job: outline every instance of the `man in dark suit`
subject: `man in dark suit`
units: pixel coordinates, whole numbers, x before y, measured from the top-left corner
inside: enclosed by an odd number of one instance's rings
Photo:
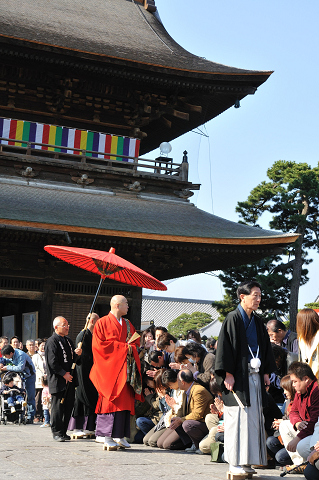
[[[66,433],[74,403],[75,387],[75,379],[70,373],[72,368],[72,364],[77,361],[77,356],[82,354],[82,349],[75,349],[72,340],[67,336],[69,329],[68,321],[63,317],[60,316],[55,318],[53,322],[54,332],[52,336],[47,340],[45,348],[45,355],[47,370],[47,376],[49,389],[51,396],[51,429],[54,440],[61,442],[67,440],[71,439]]]

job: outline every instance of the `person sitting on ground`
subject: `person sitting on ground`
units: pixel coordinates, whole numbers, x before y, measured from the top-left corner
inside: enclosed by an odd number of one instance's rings
[[[164,409],[166,408],[161,401],[163,397],[161,393],[156,387],[156,382],[154,379],[161,375],[161,371],[157,371],[155,377],[151,378],[144,374],[142,378],[143,382],[143,393],[145,400],[149,405],[150,408],[148,410],[144,415],[137,418],[136,423],[137,428],[139,429],[142,435],[135,435],[135,443],[142,443],[143,439],[147,433],[157,425],[162,415]]]
[[[35,370],[32,360],[27,354],[18,348],[14,349],[13,345],[6,345],[2,350],[2,354],[4,358],[1,360],[5,362],[0,364],[0,369],[3,373],[7,371],[10,372],[20,373],[23,375],[25,382],[25,387],[27,394],[27,401],[28,405],[27,420],[28,423],[33,423],[34,416],[35,412],[35,381],[36,377]]]
[[[155,332],[154,327],[150,327],[143,331],[143,332],[141,336],[140,343],[140,347],[138,348],[139,356],[141,363],[141,369],[142,373],[147,370],[149,369],[149,353],[155,350],[155,342],[154,338],[155,336]]]
[[[205,422],[205,417],[210,411],[210,405],[214,397],[204,387],[195,383],[192,372],[188,370],[180,370],[177,375],[177,384],[179,389],[184,391],[182,411],[181,416],[173,417],[169,429],[162,434],[157,443],[158,447],[171,450],[182,449],[190,453],[199,449],[199,443],[208,432]]]
[[[181,364],[180,366],[175,363],[170,363],[170,368],[183,369],[189,369],[193,374],[194,379],[200,384],[209,390],[209,385],[211,378],[211,369],[214,368],[215,360],[215,355],[206,351],[203,346],[195,342],[191,342],[184,346],[181,352],[182,356],[187,357],[190,362],[186,365]]]
[[[179,389],[177,379],[177,372],[171,369],[163,370],[158,371],[154,378],[156,382],[156,389],[158,394],[162,396],[165,403],[168,408],[159,421],[159,423],[144,437],[143,442],[146,445],[157,447],[157,443],[162,434],[169,428],[172,418],[179,414],[183,401],[183,391]]]
[[[172,366],[177,367],[172,369],[176,370],[180,370],[182,367],[188,365],[186,364],[190,364],[189,358],[185,355],[185,348],[184,346],[180,346],[176,348],[174,355],[175,359],[175,363],[170,364],[170,368],[172,368]]]
[[[162,334],[167,333],[167,328],[162,326],[159,326],[155,327],[155,349],[157,350],[161,350],[158,347],[157,343],[159,338]]]
[[[287,350],[273,343],[271,344],[276,364],[276,370],[270,374],[269,378],[270,382],[268,393],[270,394],[280,408],[282,408],[285,399],[283,390],[280,385],[281,380],[287,373]]]
[[[276,319],[273,319],[268,321],[266,326],[271,342],[284,348],[289,352],[293,353],[298,354],[299,349],[298,344],[297,334],[287,329],[285,325],[281,321]]]
[[[310,443],[311,437],[314,432],[314,428],[319,416],[319,390],[317,380],[312,370],[308,364],[300,362],[293,362],[288,369],[288,373],[293,384],[296,394],[293,401],[289,417],[290,421],[283,421],[279,426],[279,431],[285,446],[293,461],[294,465],[299,465],[307,458],[310,453]]]
[[[15,374],[6,374],[3,379],[3,385],[0,389],[0,395],[4,395],[9,408],[11,409],[11,413],[16,413],[15,405],[20,404],[25,407],[28,403],[23,399],[26,392],[23,388],[20,388],[14,384],[14,380]]]
[[[169,368],[170,358],[169,354],[164,351],[156,350],[152,352],[151,352],[149,356],[149,362],[152,368],[152,369],[147,370],[146,373],[148,376],[153,378],[158,370],[164,368]]]
[[[158,339],[157,343],[157,347],[161,350],[165,351],[165,352],[169,353],[171,362],[175,362],[174,355],[174,353],[177,347],[180,346],[180,342],[178,339],[168,332],[166,332],[161,335]]]
[[[212,337],[208,339],[207,338],[206,345],[207,350],[209,353],[213,353],[215,356],[216,351],[215,349],[216,339],[215,339]]]
[[[307,480],[318,480],[319,478],[319,440],[314,446],[314,448],[310,455],[309,455],[307,459],[308,461],[309,462],[304,471],[304,475]]]
[[[290,379],[290,375],[285,375],[282,379],[280,384],[283,389],[286,400],[284,404],[284,413],[283,417],[279,419],[275,418],[273,423],[273,427],[275,431],[273,435],[269,436],[266,440],[266,445],[269,453],[271,457],[275,459],[276,463],[281,466],[293,464],[291,458],[284,446],[279,433],[279,426],[282,421],[289,419],[289,415],[294,398],[295,394],[295,390]]]
[[[215,378],[210,381],[210,391],[214,397],[214,401],[210,406],[210,413],[207,414],[205,418],[205,422],[209,432],[201,441],[199,444],[199,452],[197,451],[196,453],[211,454],[211,444],[215,442],[215,437],[218,431],[218,427],[220,423],[223,419],[223,408],[222,393],[221,389]]]

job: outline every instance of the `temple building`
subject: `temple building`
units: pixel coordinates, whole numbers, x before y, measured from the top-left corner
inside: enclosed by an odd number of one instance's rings
[[[70,335],[74,338],[84,324],[99,278],[50,256],[43,248],[47,244],[65,245],[102,250],[116,249],[116,253],[162,281],[187,275],[225,268],[229,266],[253,261],[280,252],[285,245],[296,240],[297,236],[258,229],[228,221],[198,209],[189,200],[199,186],[188,181],[188,152],[181,153],[178,159],[161,156],[154,160],[144,158],[148,152],[214,118],[246,96],[254,93],[272,72],[244,70],[215,63],[189,53],[174,41],[165,29],[154,0],[73,0],[67,3],[63,0],[23,2],[12,0],[0,4],[0,304],[2,334],[18,334],[24,341],[31,336],[50,336],[52,329],[52,319],[59,314],[65,316],[71,324]],[[128,297],[130,304],[130,320],[140,327],[142,289],[105,280],[97,306],[97,314],[107,314],[111,295],[121,293]]]

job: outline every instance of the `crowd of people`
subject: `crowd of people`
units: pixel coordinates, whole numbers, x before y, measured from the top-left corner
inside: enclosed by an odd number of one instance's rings
[[[255,472],[255,468],[269,465],[290,471],[302,472],[308,480],[319,480],[319,390],[318,385],[319,363],[319,317],[313,309],[302,309],[297,316],[297,333],[291,332],[279,319],[272,319],[265,325],[256,313],[261,300],[261,286],[255,281],[245,281],[237,288],[238,308],[228,314],[222,325],[218,340],[210,339],[204,344],[197,330],[190,330],[185,339],[177,339],[162,326],[150,326],[139,335],[126,317],[129,307],[126,297],[119,295],[112,297],[110,313],[101,319],[94,313],[88,316],[86,329],[80,332],[74,344],[68,336],[69,326],[67,319],[59,315],[53,322],[54,333],[47,339],[27,340],[25,353],[18,338],[0,337],[0,372],[20,372],[24,376],[29,423],[41,423],[41,427],[50,427],[55,441],[62,442],[81,437],[93,438],[107,450],[128,448],[137,443],[168,450],[183,450],[190,454],[210,454],[212,459],[228,463],[230,473],[244,477]],[[14,401],[24,401],[17,397],[10,404],[14,411]],[[11,387],[8,381],[3,389]]]

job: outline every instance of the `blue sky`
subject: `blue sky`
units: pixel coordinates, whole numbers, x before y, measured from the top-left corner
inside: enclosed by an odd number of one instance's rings
[[[246,199],[252,188],[266,178],[266,171],[277,160],[289,160],[308,163],[313,167],[318,165],[319,138],[318,131],[319,98],[316,91],[319,74],[318,34],[319,0],[309,0],[305,2],[282,0],[262,2],[255,0],[231,0],[220,2],[212,0],[155,0],[159,14],[167,31],[186,50],[212,61],[235,67],[256,70],[275,71],[268,80],[252,95],[242,100],[240,109],[231,108],[202,127],[208,138],[190,132],[171,142],[174,161],[181,160],[183,149],[189,152],[190,180],[195,183],[201,183],[201,189],[190,199],[197,207],[214,214],[234,221],[239,219],[235,211],[237,202]],[[145,294],[214,300],[222,299],[223,293],[222,284],[217,278],[203,274],[167,282],[168,291],[164,293],[144,291]],[[300,289],[299,304],[301,309],[305,303],[314,301],[319,292],[318,272],[319,264],[319,254],[312,253],[313,262],[309,267],[310,281]],[[158,150],[146,155],[151,159],[158,155]],[[269,228],[266,221],[262,226]]]

